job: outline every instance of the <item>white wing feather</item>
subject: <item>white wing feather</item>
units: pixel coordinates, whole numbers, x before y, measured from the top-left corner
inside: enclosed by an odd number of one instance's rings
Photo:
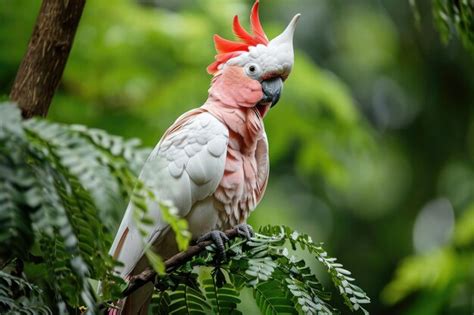
[[[228,138],[228,129],[217,119],[206,111],[188,119],[183,125],[167,134],[158,144],[150,155],[142,170],[140,177],[146,186],[153,191],[159,200],[172,202],[177,209],[180,216],[185,218],[195,203],[206,198],[214,193],[223,175],[226,157]],[[121,242],[121,247],[116,258],[125,265],[119,269],[122,276],[128,275],[143,255],[145,243],[159,241],[160,235],[169,226],[162,219],[159,205],[155,202],[147,200],[148,216],[155,222],[149,233],[148,239],[144,241],[138,231],[133,219],[133,205],[129,204],[109,254],[113,255]],[[171,128],[180,123],[180,117]]]

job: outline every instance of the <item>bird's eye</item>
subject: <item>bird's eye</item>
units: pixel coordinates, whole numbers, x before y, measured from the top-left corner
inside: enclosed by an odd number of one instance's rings
[[[257,78],[259,73],[259,69],[258,65],[254,64],[250,64],[246,66],[246,72],[248,76],[255,78]]]

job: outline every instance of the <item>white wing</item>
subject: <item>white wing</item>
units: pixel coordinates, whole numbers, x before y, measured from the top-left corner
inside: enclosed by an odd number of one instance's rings
[[[152,152],[144,166],[140,176],[145,185],[154,192],[157,198],[162,201],[171,201],[178,210],[181,217],[186,216],[195,203],[206,198],[214,193],[223,175],[226,157],[228,138],[228,129],[213,115],[198,109],[187,113],[178,119],[168,131]],[[124,267],[119,270],[123,277],[129,274],[143,255],[145,243],[157,242],[168,226],[162,219],[159,205],[151,200],[147,200],[148,215],[155,223],[149,231],[148,240],[143,240],[138,231],[132,216],[134,208],[132,204],[129,204],[111,249],[110,254],[123,263]]]

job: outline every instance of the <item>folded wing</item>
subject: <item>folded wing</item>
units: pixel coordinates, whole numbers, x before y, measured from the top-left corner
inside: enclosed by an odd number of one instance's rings
[[[228,137],[228,130],[217,118],[201,109],[197,109],[186,113],[175,122],[166,133],[150,155],[142,170],[140,178],[148,189],[152,190],[159,200],[172,202],[177,209],[180,216],[185,218],[195,203],[206,198],[214,193],[223,175],[225,166]],[[159,205],[154,200],[147,200],[148,215],[155,223],[147,230],[148,236],[144,240],[140,235],[132,215],[134,210],[133,204],[129,204],[111,249],[109,253],[125,265],[119,269],[122,276],[127,276],[133,269],[144,253],[144,244],[159,242],[162,235],[168,228],[167,223],[163,221]]]

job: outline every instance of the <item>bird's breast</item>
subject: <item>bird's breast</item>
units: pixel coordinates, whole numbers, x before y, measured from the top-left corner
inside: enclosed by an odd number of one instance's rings
[[[266,137],[262,134],[251,147],[241,145],[243,141],[236,136],[231,134],[228,146],[224,172],[223,176],[214,195],[216,209],[218,209],[221,226],[225,228],[231,227],[237,224],[245,222],[250,212],[255,209],[263,194],[266,184],[268,173],[268,162]]]
[[[262,119],[256,108],[228,107],[215,101],[209,101],[203,107],[221,121],[227,128],[229,132],[224,174],[214,194],[214,206],[219,214],[219,228],[230,228],[237,224],[245,222],[250,212],[255,209],[262,197],[266,187],[269,169],[267,140]]]

